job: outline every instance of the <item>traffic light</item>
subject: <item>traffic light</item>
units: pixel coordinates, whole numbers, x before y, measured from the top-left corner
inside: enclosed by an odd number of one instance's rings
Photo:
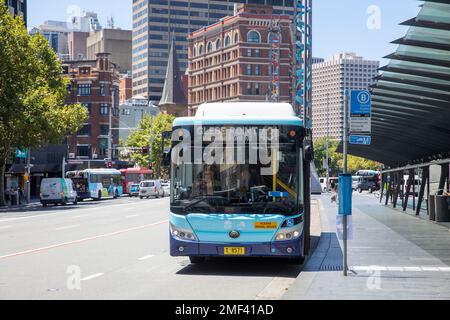
[[[113,164],[110,160],[107,164],[107,166],[110,170],[111,169],[113,168]]]
[[[149,147],[143,147],[142,150],[142,154],[145,156],[149,154]]]

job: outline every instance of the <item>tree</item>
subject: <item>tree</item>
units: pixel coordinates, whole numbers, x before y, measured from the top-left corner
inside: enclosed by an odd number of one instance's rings
[[[165,131],[171,131],[173,122],[175,118],[174,116],[161,113],[153,118],[148,115],[144,116],[137,130],[133,131],[127,139],[126,145],[128,147],[137,149],[131,154],[131,159],[141,167],[147,167],[150,162],[154,162],[154,168],[155,176],[161,177],[165,174],[167,174],[166,168],[163,168],[161,164],[162,159],[162,155],[164,151],[162,144],[162,133]],[[170,147],[172,141],[168,140],[164,143],[164,147]],[[142,149],[149,147],[149,154],[143,154]]]
[[[65,136],[75,133],[87,119],[88,115],[86,110],[80,105],[65,105],[65,100],[67,93],[68,80],[64,78],[60,62],[43,35],[29,36],[21,17],[13,18],[3,2],[0,2],[0,205],[4,205],[4,180],[6,163],[15,147],[23,149],[28,148],[37,148],[50,143],[61,143]]]
[[[348,171],[353,174],[360,170],[380,170],[382,166],[378,163],[370,160],[350,155],[348,157]],[[343,169],[343,154],[336,152],[339,145],[339,141],[330,138],[329,153],[331,161],[330,170],[330,174],[333,176],[337,176]],[[321,138],[314,143],[315,164],[317,168],[319,176],[326,176],[326,169],[324,166],[324,162],[326,158],[326,138]]]

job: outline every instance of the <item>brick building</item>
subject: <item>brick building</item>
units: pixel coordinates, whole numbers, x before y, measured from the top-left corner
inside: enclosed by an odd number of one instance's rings
[[[120,79],[120,83],[119,100],[121,105],[133,97],[132,92],[133,94],[132,87],[132,77],[129,75],[121,75]]]
[[[117,148],[119,134],[117,129],[119,126],[119,90],[120,80],[116,65],[111,62],[109,53],[99,53],[96,60],[72,61],[64,62],[63,67],[66,75],[70,78],[71,82],[69,86],[69,93],[66,103],[79,103],[85,106],[89,112],[89,118],[82,128],[77,134],[68,138],[69,152],[69,160],[78,160],[89,161],[89,167],[93,161],[94,163],[98,161],[100,166],[104,166],[105,159],[108,159],[108,143],[110,133],[112,137],[112,156],[113,160],[117,159],[116,146]],[[111,113],[111,109],[113,96],[114,91],[114,106]],[[112,130],[110,131],[110,120]]]
[[[272,45],[269,40],[270,28],[278,24],[281,37],[280,46],[280,95],[280,102],[291,102],[292,71],[291,56],[292,49],[291,26],[291,19],[289,15],[279,15],[273,14],[273,7],[259,5],[247,4],[239,6],[236,15],[227,17],[216,23],[198,30],[189,35],[189,113],[193,115],[198,106],[205,102],[226,102],[266,101],[270,95],[272,79],[271,74],[271,49]]]

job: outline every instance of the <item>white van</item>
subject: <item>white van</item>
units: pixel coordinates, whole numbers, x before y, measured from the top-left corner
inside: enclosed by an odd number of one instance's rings
[[[40,201],[45,208],[48,204],[53,204],[57,205],[60,204],[65,205],[70,202],[74,203],[76,205],[78,201],[77,192],[74,187],[73,183],[71,179],[59,178],[47,178],[42,180],[41,185]]]
[[[161,197],[165,197],[165,193],[162,185],[160,180],[149,180],[147,181],[142,181],[140,185],[139,195],[140,199],[144,199],[145,198],[149,199],[151,197],[159,198]]]

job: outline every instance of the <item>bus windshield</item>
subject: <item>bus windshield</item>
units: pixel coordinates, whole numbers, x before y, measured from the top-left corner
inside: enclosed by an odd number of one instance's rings
[[[279,146],[278,157],[278,169],[275,174],[267,175],[261,175],[261,169],[268,167],[261,164],[190,164],[172,165],[172,191],[171,201],[173,213],[184,215],[192,213],[223,214],[270,214],[295,215],[303,212],[301,192],[301,163],[300,152],[295,143],[284,143]]]

